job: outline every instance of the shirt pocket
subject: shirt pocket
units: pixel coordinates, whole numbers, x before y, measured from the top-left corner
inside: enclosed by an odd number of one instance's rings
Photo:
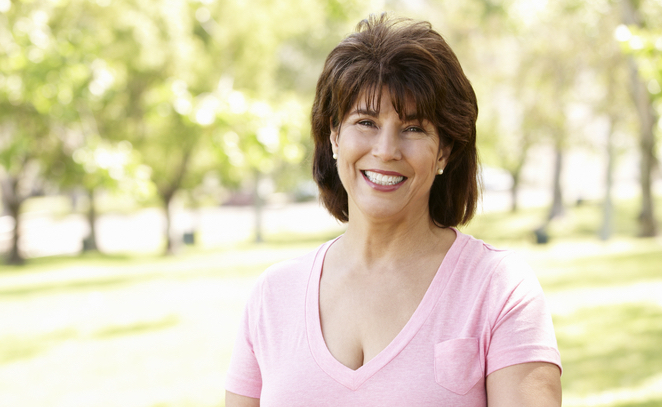
[[[435,380],[440,385],[454,393],[461,395],[467,394],[484,376],[483,369],[480,361],[479,346],[478,338],[458,338],[435,344],[434,356]]]

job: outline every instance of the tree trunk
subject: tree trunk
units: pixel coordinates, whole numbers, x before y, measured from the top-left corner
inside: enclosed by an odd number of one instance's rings
[[[158,192],[164,205],[166,222],[166,247],[164,255],[174,255],[179,247],[180,240],[175,238],[172,233],[172,201],[175,194],[181,187],[183,179],[188,167],[189,160],[191,156],[193,146],[186,145],[179,164],[179,168],[173,180],[168,185],[164,185],[162,188],[158,188]]]
[[[638,114],[640,125],[640,182],[642,197],[639,221],[639,236],[646,237],[655,236],[657,232],[657,226],[654,211],[654,204],[652,190],[652,173],[656,162],[654,128],[656,121],[655,112],[650,95],[644,82],[640,76],[638,68],[633,58],[629,56],[628,61],[630,76],[630,91]],[[631,0],[624,0],[623,5],[623,23],[630,25],[643,26],[640,15]]]
[[[524,151],[520,160],[518,164],[510,173],[513,182],[511,188],[511,213],[516,213],[518,210],[518,201],[520,184],[521,178],[521,174],[526,156],[526,151]]]
[[[554,171],[553,186],[553,199],[548,216],[548,221],[564,213],[563,197],[562,196],[561,179],[563,160],[563,152],[561,147],[558,143],[556,146]]]
[[[631,81],[631,92],[638,114],[640,125],[640,184],[642,197],[641,204],[641,209],[639,219],[639,235],[643,237],[655,236],[657,233],[656,220],[654,212],[654,199],[652,191],[652,173],[656,162],[655,153],[655,143],[654,128],[656,120],[653,106],[646,86],[639,76],[638,70],[635,61],[630,57],[629,62]]]
[[[166,229],[165,233],[166,237],[166,247],[164,255],[174,255],[177,249],[177,245],[172,233],[172,210],[171,206],[174,193],[167,193],[162,195],[162,199],[164,206],[165,211]]]
[[[641,156],[640,173],[640,182],[642,194],[639,236],[646,237],[656,236],[657,232],[656,218],[654,211],[654,198],[652,190],[653,169],[656,163],[655,152],[655,145],[654,126],[656,121],[654,111],[649,96],[647,92],[639,95],[639,98],[644,99],[637,103],[641,118],[641,127],[640,152]],[[643,91],[647,91],[643,83],[639,80]]]
[[[20,210],[24,200],[18,193],[18,179],[10,176],[2,177],[2,198],[5,209],[14,220],[15,222],[12,234],[12,244],[9,252],[5,260],[5,263],[11,265],[21,265],[25,263],[25,259],[20,252],[19,241],[20,241],[21,223]]]
[[[511,189],[511,213],[517,213],[519,208],[518,207],[519,182],[519,174],[516,176],[512,173],[513,183]]]
[[[14,229],[12,235],[12,246],[8,255],[6,259],[6,264],[15,265],[22,265],[25,263],[25,259],[21,254],[19,248],[20,232],[21,224],[20,209],[22,202],[19,203],[8,208],[11,214],[15,221]]]
[[[528,152],[532,144],[531,135],[527,130],[522,136],[522,142],[514,168],[512,168],[511,175],[513,182],[511,190],[511,212],[515,214],[518,210],[519,191],[521,182],[521,175],[528,156]]]
[[[612,192],[613,182],[614,154],[613,139],[613,129],[614,121],[613,117],[610,117],[607,133],[606,147],[607,159],[605,185],[605,193],[603,205],[603,218],[600,233],[600,239],[604,241],[608,240],[611,236],[612,232],[613,210]]]
[[[259,190],[259,186],[261,178],[261,174],[259,170],[255,170],[253,198],[254,198],[254,217],[255,221],[254,226],[255,238],[255,242],[259,243],[263,242],[263,236],[262,232],[263,226],[263,200]]]
[[[88,193],[89,205],[87,216],[88,223],[90,231],[84,242],[83,247],[83,251],[96,251],[98,250],[96,234],[96,214],[95,189],[88,189],[87,192]]]

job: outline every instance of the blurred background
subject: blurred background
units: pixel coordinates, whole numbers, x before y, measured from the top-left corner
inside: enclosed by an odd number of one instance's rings
[[[308,252],[344,229],[318,205],[316,187],[311,179],[309,114],[317,78],[327,53],[369,13],[387,12],[430,21],[455,50],[479,97],[478,137],[485,191],[480,213],[464,231],[498,246],[516,249],[532,264],[549,298],[564,364],[564,406],[662,407],[662,239],[658,238],[662,203],[662,178],[659,168],[662,101],[662,2],[658,0],[278,0],[0,0],[0,250],[5,254],[0,269],[0,407],[222,407],[223,382],[244,302],[256,277],[272,263]]]

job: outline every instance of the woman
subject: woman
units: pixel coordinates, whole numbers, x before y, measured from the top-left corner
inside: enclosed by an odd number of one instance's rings
[[[227,379],[226,406],[561,406],[560,361],[551,320],[540,286],[529,268],[510,252],[500,251],[453,228],[469,221],[474,213],[478,193],[475,130],[477,107],[475,95],[452,50],[428,23],[389,19],[384,15],[363,20],[356,30],[330,53],[318,83],[312,118],[315,152],[313,170],[325,207],[348,226],[345,234],[305,256],[273,266],[262,275],[249,301]]]

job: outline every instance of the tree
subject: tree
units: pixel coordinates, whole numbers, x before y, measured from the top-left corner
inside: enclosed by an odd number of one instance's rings
[[[621,38],[624,42],[629,40],[629,48],[640,56],[639,61],[632,57],[628,58],[628,64],[630,75],[630,91],[638,116],[640,131],[639,147],[640,151],[640,181],[642,196],[639,220],[639,236],[655,236],[657,232],[657,223],[654,211],[654,199],[652,191],[652,180],[653,170],[657,164],[656,151],[655,126],[659,118],[654,106],[654,100],[660,93],[660,58],[653,41],[650,41],[648,47],[644,47],[644,42],[641,36],[633,38],[627,34],[627,26],[621,29]],[[646,32],[648,25],[642,14],[643,2],[634,2],[630,0],[621,1],[623,23],[632,27],[637,31]],[[648,69],[647,73],[642,72],[640,65],[646,60],[654,66],[657,65],[657,69]],[[648,85],[644,78],[648,75]],[[660,12],[654,13],[659,17]],[[657,64],[653,61],[657,58]]]
[[[144,200],[154,193],[152,184],[149,179],[149,168],[143,164],[138,154],[129,142],[125,140],[114,143],[106,139],[101,138],[97,133],[84,135],[82,144],[78,146],[72,151],[63,150],[61,160],[66,165],[59,185],[72,188],[82,187],[88,198],[87,220],[89,227],[89,232],[83,243],[83,251],[98,251],[96,226],[97,212],[96,195],[98,191],[103,190],[117,193],[130,194],[135,200],[140,201]]]
[[[264,101],[246,99],[240,92],[235,91],[230,99],[234,102],[226,119],[232,129],[214,140],[217,152],[225,154],[232,165],[231,170],[224,176],[239,181],[242,174],[251,174],[255,214],[255,241],[262,241],[261,215],[264,196],[264,188],[283,176],[284,169],[294,166],[301,162],[305,149],[302,138],[305,116],[301,105],[295,96],[287,97],[273,107]]]
[[[0,180],[4,207],[15,222],[11,249],[6,261],[11,264],[21,264],[24,260],[20,251],[21,207],[28,197],[41,193],[50,180],[58,177],[64,169],[57,159],[62,143],[55,132],[56,118],[67,115],[62,105],[71,100],[72,89],[82,82],[74,67],[68,65],[66,59],[66,41],[54,36],[49,25],[48,12],[34,3],[12,3],[0,13],[0,108]],[[67,74],[74,74],[71,79]]]
[[[307,2],[291,8],[287,2],[272,2],[257,0],[251,2],[231,1],[208,4],[176,2],[165,8],[157,1],[140,3],[128,10],[109,10],[104,13],[105,24],[113,27],[115,40],[110,46],[112,60],[124,65],[128,97],[117,95],[126,104],[126,125],[122,129],[123,134],[141,154],[144,161],[152,170],[152,178],[165,209],[168,222],[166,252],[172,252],[176,243],[170,231],[170,211],[172,201],[178,191],[195,187],[211,171],[219,173],[222,183],[236,186],[241,180],[259,173],[269,173],[279,168],[279,163],[292,164],[291,160],[272,160],[274,153],[263,142],[264,134],[276,133],[285,128],[299,128],[300,124],[263,125],[264,118],[253,110],[279,110],[271,107],[281,105],[280,101],[290,99],[287,81],[280,82],[279,77],[305,72],[305,66],[295,68],[285,56],[299,52],[298,46],[307,38],[307,47],[316,48],[308,33],[317,31],[326,17],[322,10],[325,2]],[[240,137],[239,150],[252,170],[236,171],[226,144],[213,141],[224,137],[232,130]],[[294,142],[278,143],[286,151],[300,151],[301,142],[298,136]],[[282,24],[281,21],[297,21],[297,24]],[[303,154],[296,153],[296,160],[301,161]],[[246,105],[246,111],[242,111],[241,104]],[[108,122],[97,117],[98,122]]]
[[[605,156],[604,196],[602,206],[602,220],[599,230],[600,239],[608,241],[613,231],[613,219],[614,215],[613,190],[617,159],[620,151],[629,141],[628,134],[634,122],[632,109],[626,109],[630,105],[627,92],[629,76],[626,58],[614,36],[615,29],[620,23],[621,15],[606,3],[594,3],[583,8],[584,17],[582,18],[586,39],[592,46],[587,57],[587,71],[588,75],[584,75],[584,87],[580,100],[591,107],[592,115],[596,118],[592,121],[599,124],[597,128],[603,137],[600,141],[594,142]],[[626,137],[615,137],[622,134]]]
[[[26,199],[43,192],[43,175],[49,167],[49,162],[52,157],[53,145],[57,143],[47,137],[48,126],[29,106],[22,106],[15,106],[10,110],[13,114],[13,123],[3,125],[0,129],[0,142],[2,146],[0,152],[0,182],[3,206],[14,221],[11,249],[6,259],[6,264],[22,264],[24,259],[19,247],[21,227],[21,208]]]
[[[573,92],[576,76],[581,70],[580,52],[584,44],[576,40],[575,11],[568,2],[559,2],[539,8],[523,8],[519,2],[492,2],[485,10],[490,12],[491,29],[501,33],[499,39],[481,39],[480,58],[482,68],[488,64],[498,65],[488,73],[488,101],[487,115],[495,120],[497,132],[495,137],[488,137],[487,156],[511,174],[513,181],[511,192],[512,198],[511,210],[516,210],[518,190],[525,161],[529,150],[533,145],[548,142],[552,144],[555,154],[552,184],[552,201],[543,230],[549,221],[564,212],[561,178],[565,153],[569,147],[567,113],[567,108],[574,97]]]

